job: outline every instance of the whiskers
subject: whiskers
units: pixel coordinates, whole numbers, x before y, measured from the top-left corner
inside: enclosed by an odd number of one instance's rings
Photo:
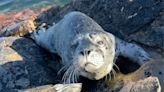
[[[62,72],[65,72],[68,67],[67,65],[63,66],[57,73],[57,75],[61,75]]]
[[[114,65],[110,73],[105,76],[105,81],[109,81],[113,78],[114,80],[116,77],[117,70],[118,71],[120,71],[119,67],[114,63],[113,65]],[[116,69],[116,70],[115,71],[115,69]]]
[[[118,70],[116,71],[120,71],[119,67],[114,63],[114,67]]]
[[[62,75],[60,74],[64,72],[62,79],[62,80],[65,84],[70,83],[76,83],[78,81],[79,77],[77,69],[73,66],[75,65],[70,65],[68,67],[68,65],[63,67],[59,70],[58,75]]]
[[[110,72],[109,75],[108,73],[105,77],[105,81],[111,80],[112,77]]]

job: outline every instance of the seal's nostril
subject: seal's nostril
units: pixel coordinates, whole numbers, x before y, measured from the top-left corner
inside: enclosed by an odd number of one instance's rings
[[[89,55],[91,51],[89,49],[86,53]]]
[[[82,55],[87,54],[85,55],[89,55],[91,52],[90,50],[85,50],[87,51],[80,51],[81,56]]]
[[[82,51],[80,51],[80,54],[84,56],[84,52]]]

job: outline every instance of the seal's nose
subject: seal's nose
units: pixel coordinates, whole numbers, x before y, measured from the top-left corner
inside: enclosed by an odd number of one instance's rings
[[[90,51],[94,51],[92,49],[88,49],[86,50],[80,51],[80,54],[84,56],[84,55],[88,55],[92,52]]]

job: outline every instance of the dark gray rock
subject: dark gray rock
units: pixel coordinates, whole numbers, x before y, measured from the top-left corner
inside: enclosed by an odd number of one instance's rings
[[[45,50],[43,49],[42,49],[35,44],[32,40],[25,38],[7,37],[9,38],[0,38],[1,39],[0,46],[0,90],[3,90],[5,92],[4,89],[21,89],[19,90],[24,89],[31,88],[42,85],[51,84],[57,83],[57,79],[56,72],[53,71],[47,67],[46,61],[48,61],[47,58],[49,57]],[[8,92],[12,92],[14,91],[10,91]]]
[[[114,34],[119,37],[124,38],[135,32],[136,32],[141,28],[150,23],[155,19],[158,14],[159,16],[159,14],[161,7],[160,5],[162,1],[158,0],[118,0],[90,0],[92,1],[81,0],[80,4],[79,1],[74,3],[74,8],[83,12],[84,12],[90,16],[98,22],[104,29],[105,30]],[[83,9],[85,6],[89,6],[87,8],[90,10],[84,9]],[[92,5],[88,5],[86,4],[87,2]],[[83,11],[86,10],[88,11]],[[82,6],[83,8],[81,8]]]
[[[143,30],[135,34],[133,34],[129,37],[133,38],[131,39],[134,40],[142,44],[147,45],[154,48],[158,48],[164,50],[164,26],[162,27],[154,27],[148,28],[145,30]],[[138,37],[143,37],[141,38]]]
[[[147,26],[147,27],[140,30],[139,31],[139,32],[132,34],[131,34],[129,38],[132,40],[136,40],[135,41],[140,43],[154,48],[161,49],[161,51],[160,51],[163,55],[164,58],[164,12],[161,12],[159,16],[149,25],[151,26]]]

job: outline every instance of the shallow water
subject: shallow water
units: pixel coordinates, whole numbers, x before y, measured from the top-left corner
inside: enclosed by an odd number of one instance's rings
[[[0,12],[9,12],[22,10],[28,8],[37,9],[43,7],[50,6],[61,5],[61,6],[69,2],[71,0],[0,0]]]

